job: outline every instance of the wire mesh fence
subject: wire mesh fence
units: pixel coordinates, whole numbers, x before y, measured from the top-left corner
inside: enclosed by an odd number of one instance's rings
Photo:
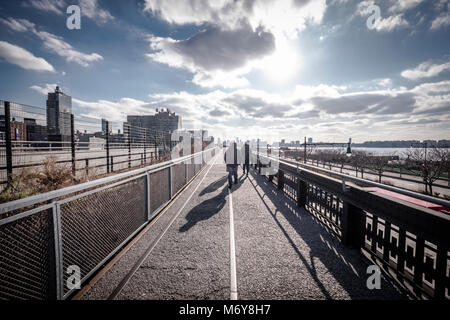
[[[187,177],[188,167],[194,168],[193,159],[203,155],[195,154],[168,161],[59,190],[10,202],[5,204],[0,204],[0,299],[12,300],[21,299],[66,299],[78,288],[70,286],[73,274],[69,272],[73,267],[78,268],[80,275],[79,283],[82,284],[152,219],[195,176]],[[202,152],[209,159],[215,156],[216,149],[212,147]],[[206,162],[200,162],[198,168],[205,166]]]
[[[45,169],[45,164],[51,161],[72,171],[72,180],[79,181],[88,180],[95,176],[116,172],[170,159],[171,151],[174,143],[171,139],[171,132],[158,131],[132,125],[126,122],[110,121],[81,114],[74,115],[60,112],[58,126],[52,124],[54,116],[48,109],[0,100],[0,191],[4,189],[11,181],[32,171],[39,172]]]

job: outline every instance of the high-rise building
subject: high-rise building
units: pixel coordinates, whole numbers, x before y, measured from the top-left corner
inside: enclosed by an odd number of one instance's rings
[[[104,136],[107,132],[107,120],[102,118],[101,120],[102,122],[102,133]],[[109,128],[109,132],[110,134],[112,130],[110,129],[112,128]]]
[[[176,130],[180,130],[182,127],[182,120],[181,116],[175,114],[175,112],[170,112],[169,108],[166,111],[156,109],[155,115],[127,115],[127,123],[132,126],[146,128],[152,130],[163,132],[172,132]]]
[[[47,121],[48,141],[71,141],[71,122],[72,104],[72,100],[71,96],[65,95],[60,89],[58,85],[54,93],[48,93],[47,106]]]

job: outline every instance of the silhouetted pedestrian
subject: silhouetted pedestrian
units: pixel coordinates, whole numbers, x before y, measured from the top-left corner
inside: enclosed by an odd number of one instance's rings
[[[233,179],[232,179],[234,176],[234,183],[237,184],[238,182],[238,160],[237,145],[234,141],[226,151],[224,156],[224,160],[226,164],[226,169],[228,173],[228,187],[231,188],[232,186]]]
[[[249,146],[248,142],[247,141],[244,145],[244,158],[243,169],[243,173],[247,173],[246,174],[248,177],[250,161],[249,158],[250,157]]]

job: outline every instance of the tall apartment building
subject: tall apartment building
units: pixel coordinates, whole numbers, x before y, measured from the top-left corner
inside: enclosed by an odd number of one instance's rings
[[[156,109],[155,115],[142,115],[144,116],[136,115],[127,115],[127,123],[132,126],[146,128],[152,130],[163,132],[172,132],[178,130],[182,128],[182,120],[181,116],[175,114],[175,112],[170,112],[169,108],[166,111]]]
[[[48,93],[47,106],[47,121],[48,141],[71,141],[71,124],[72,102],[72,97],[65,94],[60,90],[58,85],[54,93]]]

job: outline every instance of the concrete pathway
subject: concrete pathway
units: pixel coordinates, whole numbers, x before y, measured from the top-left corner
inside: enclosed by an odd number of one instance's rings
[[[153,245],[153,249],[136,272],[115,298],[120,299],[254,299],[402,299],[402,295],[383,278],[380,290],[368,290],[366,284],[368,263],[358,251],[341,246],[307,211],[300,210],[265,179],[252,173],[245,177],[239,168],[240,182],[229,192],[226,179],[225,165],[220,163],[223,156],[219,153],[214,164],[206,167],[193,182],[173,203],[169,208],[110,270],[84,294],[83,299],[106,299],[148,248]]]

